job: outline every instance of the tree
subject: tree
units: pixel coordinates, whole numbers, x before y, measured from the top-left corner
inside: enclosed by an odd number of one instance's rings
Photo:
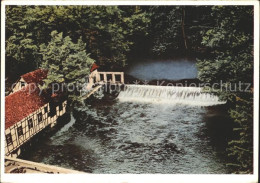
[[[229,107],[229,112],[235,124],[233,137],[229,143],[228,151],[231,161],[228,165],[234,167],[236,173],[252,173],[253,169],[252,161],[253,163],[253,7],[247,6],[214,6],[212,9],[212,16],[215,26],[202,33],[202,44],[206,46],[210,51],[208,58],[204,59],[198,59],[199,79],[204,82],[215,83],[220,83],[222,80],[223,86],[219,85],[218,89],[223,88],[219,93],[221,98],[227,100]],[[230,87],[237,83],[250,84],[250,90],[241,90],[231,91]]]
[[[33,35],[26,25],[23,20],[23,16],[25,16],[26,8],[18,6],[19,7],[7,7],[6,12],[7,17],[6,26],[6,36],[7,34],[6,43],[6,67],[7,75],[13,77],[15,79],[19,76],[25,73],[33,70],[38,67],[38,64],[40,60],[39,49]]]
[[[157,55],[164,55],[175,50],[177,50],[183,47],[182,44],[183,37],[182,33],[182,29],[181,25],[182,21],[182,11],[180,7],[178,6],[171,7],[165,6],[151,6],[149,12],[150,10],[152,14],[151,19],[151,26],[152,30],[151,30],[150,34],[153,40],[153,44],[152,51]]]
[[[149,9],[151,21],[151,27],[149,32],[152,45],[152,51],[155,55],[162,56],[176,56],[176,54],[181,53],[182,55],[200,51],[202,46],[201,41],[202,37],[200,33],[207,29],[211,24],[211,20],[208,18],[210,14],[210,7],[200,6],[151,6]]]
[[[29,59],[29,55],[24,55],[24,60],[30,63],[35,67],[39,61],[39,45],[48,43],[51,38],[50,34],[53,30],[57,30],[59,32],[63,32],[64,36],[69,36],[73,41],[77,41],[81,36],[83,42],[86,43],[86,47],[91,56],[96,60],[97,64],[105,66],[111,70],[116,69],[120,69],[127,65],[127,56],[134,47],[139,45],[138,38],[143,37],[147,34],[147,30],[149,23],[149,16],[138,6],[125,7],[121,6],[7,6],[7,51],[13,54],[11,48],[19,49],[21,39],[28,39],[32,40],[28,44],[35,46],[38,50],[30,50],[30,53],[33,53],[34,57]],[[8,60],[13,60],[14,64],[19,63],[20,61],[17,56],[8,55]],[[7,66],[12,68],[8,62]]]
[[[59,33],[56,31],[51,31],[51,41],[47,45],[43,44],[41,46],[41,51],[43,60],[41,68],[48,69],[48,74],[47,79],[44,80],[45,82],[44,88],[50,87],[52,83],[61,83],[65,84],[65,88],[68,93],[70,101],[74,101],[74,100],[78,99],[79,93],[81,88],[81,84],[84,84],[85,80],[83,79],[90,73],[90,69],[95,60],[91,59],[89,54],[87,54],[85,49],[86,45],[82,41],[82,39],[78,39],[77,43],[73,43],[69,36],[63,37],[63,33]],[[74,87],[74,90],[70,89],[67,87]]]
[[[148,26],[149,19],[146,13],[133,6],[133,7],[105,6],[93,6],[89,7],[83,6],[80,9],[80,17],[76,20],[81,27],[79,31],[82,36],[83,40],[87,44],[87,48],[90,52],[93,57],[97,62],[97,64],[104,66],[110,69],[110,70],[121,69],[127,65],[127,56],[131,49],[138,44],[136,37],[145,35],[147,30]]]

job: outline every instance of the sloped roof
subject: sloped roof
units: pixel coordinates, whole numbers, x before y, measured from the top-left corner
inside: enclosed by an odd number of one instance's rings
[[[91,68],[90,72],[92,72],[100,67],[95,63],[94,62]]]
[[[43,83],[43,79],[46,79],[47,77],[48,70],[41,69],[37,69],[37,70],[27,73],[21,76],[25,81],[25,82],[29,84],[30,83],[37,83],[41,84]]]
[[[18,122],[24,118],[44,105],[50,101],[50,95],[49,95],[45,93],[40,94],[40,90],[36,84],[35,83],[31,83],[27,85],[27,86],[20,90],[10,95],[5,97],[5,129],[6,129]]]

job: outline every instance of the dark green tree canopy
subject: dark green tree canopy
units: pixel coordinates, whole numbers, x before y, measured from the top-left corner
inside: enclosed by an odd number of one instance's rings
[[[253,53],[253,6],[214,6],[211,14],[213,22],[216,24],[206,31],[202,32],[202,44],[206,46],[210,52],[208,58],[198,59],[197,64],[199,71],[199,79],[204,82],[215,83],[219,83],[223,80],[224,85],[218,85],[218,89],[222,87],[223,90],[219,92],[220,96],[226,99],[230,105],[229,110],[230,115],[234,122],[234,134],[233,139],[229,142],[228,153],[233,162],[228,164],[229,166],[234,167],[236,173],[253,173],[253,91],[253,68],[254,64]],[[248,87],[248,91],[230,91],[230,86],[241,83]],[[227,82],[230,85],[226,85]]]
[[[99,65],[110,71],[117,70],[122,70],[129,64],[131,59],[143,57],[170,57],[178,55],[197,57],[198,79],[204,83],[240,83],[250,83],[250,92],[232,92],[228,90],[219,92],[220,97],[227,100],[230,116],[234,121],[234,132],[227,151],[231,158],[232,166],[236,167],[234,172],[241,173],[252,173],[253,137],[253,66],[253,19],[254,15],[253,6],[6,6],[6,77],[10,80],[9,83],[13,82],[23,74],[41,67],[49,70],[45,88],[54,82],[63,82],[69,84],[82,83],[84,76],[88,76],[91,65],[94,61]],[[72,92],[68,94],[72,98],[77,98],[78,92]],[[218,90],[227,86],[216,85]]]
[[[68,96],[75,98],[80,93],[76,89],[77,86],[79,90],[82,89],[80,85],[84,84],[86,78],[90,72],[90,68],[94,62],[94,60],[90,58],[90,54],[87,54],[85,50],[86,44],[83,43],[81,39],[78,39],[77,43],[73,43],[69,36],[63,37],[63,33],[59,33],[56,31],[51,32],[51,40],[48,45],[42,44],[40,50],[42,54],[42,68],[47,69],[48,73],[47,79],[43,80],[45,81],[43,88],[48,88],[53,83],[63,83],[67,86],[74,86],[75,90],[70,92]]]

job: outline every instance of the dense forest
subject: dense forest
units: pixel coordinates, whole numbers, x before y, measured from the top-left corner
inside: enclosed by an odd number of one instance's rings
[[[88,73],[91,65],[95,62],[99,65],[110,70],[121,70],[128,65],[131,58],[148,57],[168,58],[178,55],[194,55],[197,59],[197,66],[199,71],[198,78],[201,82],[216,83],[250,83],[250,91],[232,91],[228,90],[229,85],[217,85],[215,89],[227,88],[217,93],[227,102],[230,115],[234,122],[234,132],[227,151],[231,163],[226,165],[234,167],[234,173],[253,173],[253,44],[253,6],[248,6],[6,6],[6,81],[13,82],[21,75],[40,67],[47,68],[52,71],[48,78],[49,83],[56,81],[77,82],[82,75]]]

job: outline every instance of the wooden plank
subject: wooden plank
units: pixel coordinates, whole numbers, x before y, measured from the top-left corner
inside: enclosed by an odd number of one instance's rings
[[[14,173],[15,170],[19,172],[18,170],[22,170],[23,173],[63,173],[63,174],[67,173],[82,174],[86,172],[82,172],[75,170],[69,169],[51,165],[44,164],[42,163],[38,163],[26,160],[19,159],[17,158],[5,157],[5,173]]]
[[[98,91],[98,88],[99,90],[102,86],[103,85],[99,85],[97,86],[89,93],[82,97],[84,99],[88,98],[97,91]]]

